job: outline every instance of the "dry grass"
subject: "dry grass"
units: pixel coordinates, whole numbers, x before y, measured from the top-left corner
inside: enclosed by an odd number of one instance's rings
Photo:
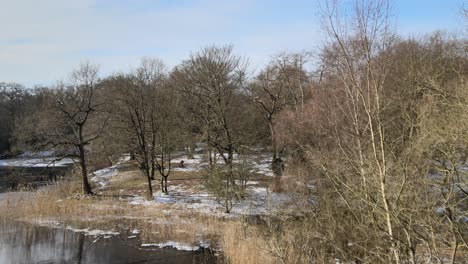
[[[222,239],[223,252],[228,262],[234,264],[257,263],[275,263],[275,259],[267,252],[268,244],[254,227],[248,230],[239,222],[232,222],[234,223],[227,224],[223,230]]]
[[[177,181],[178,180],[185,180],[202,179],[203,177],[204,172],[202,171],[189,171],[191,172],[183,171],[172,171],[169,177],[169,179]]]
[[[146,186],[146,180],[143,175],[141,171],[137,170],[133,170],[131,171],[127,171],[119,173],[119,176],[114,178],[111,183],[106,189],[103,195],[112,196],[112,195],[117,196],[121,196],[124,194],[134,194],[139,193],[145,190]],[[153,184],[154,186],[154,181]]]

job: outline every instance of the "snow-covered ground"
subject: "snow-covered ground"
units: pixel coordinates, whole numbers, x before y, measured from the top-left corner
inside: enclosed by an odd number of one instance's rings
[[[141,195],[136,195],[130,198],[126,198],[131,205],[142,205],[149,206],[161,204],[171,205],[172,209],[189,210],[200,213],[224,216],[224,208],[221,201],[217,200],[214,196],[206,191],[202,185],[188,187],[188,186],[180,184],[175,184],[169,180],[168,185],[169,195],[165,195],[160,191],[154,192],[154,201],[148,201]],[[285,212],[285,206],[291,201],[291,197],[285,194],[270,192],[267,187],[258,186],[260,182],[254,181],[247,182],[246,195],[245,199],[238,201],[234,201],[232,210],[230,216],[234,217],[240,215],[263,215],[281,212]],[[122,163],[127,160],[123,160],[113,166],[96,171],[92,173],[91,181],[95,182],[101,191],[109,185],[112,178],[118,175],[119,169]],[[179,168],[188,170],[200,170],[205,163],[199,153],[194,159],[185,161],[186,168]]]
[[[109,181],[110,179],[118,174],[118,165],[114,165],[114,166],[95,171],[91,175],[91,181],[95,183],[98,187],[98,189],[100,189],[104,188],[109,185]]]
[[[55,157],[48,157],[46,158],[24,158],[12,159],[0,160],[0,166],[13,167],[65,167],[74,163],[76,162],[71,158],[64,158],[60,159]]]
[[[188,159],[188,156],[184,154],[180,154],[182,155],[178,155],[178,157],[172,160],[171,163],[175,163],[179,164],[182,160],[184,163],[184,167],[176,167],[171,170],[176,171],[183,171],[187,172],[196,171],[200,171],[208,167],[208,162],[204,160],[204,155],[202,154],[195,154],[192,159]]]
[[[113,177],[118,175],[119,169],[123,163],[129,161],[131,156],[127,155],[123,155],[116,164],[116,165],[98,170],[91,173],[91,181],[95,183],[99,187],[97,188],[101,190],[109,185],[109,180]]]
[[[271,167],[271,158],[269,154],[253,155],[246,155],[240,156],[236,154],[234,156],[234,163],[239,164],[243,164],[249,167],[251,172],[252,172],[272,177],[273,173]],[[193,155],[193,159],[188,159],[188,155],[182,154],[178,155],[178,157],[172,160],[172,163],[180,163],[182,160],[184,163],[184,167],[177,167],[173,168],[173,171],[182,171],[187,172],[196,171],[200,171],[207,168],[209,166],[207,154],[198,153],[198,154]],[[224,164],[223,158],[218,155],[220,154],[212,154],[212,159],[218,164]]]
[[[271,166],[271,158],[270,154],[266,155],[265,154],[260,156],[260,157],[256,159],[254,158],[250,160],[251,164],[252,164],[252,168],[251,172],[255,172],[256,173],[261,174],[272,177],[274,176],[273,173]]]
[[[148,201],[141,195],[135,195],[130,198],[124,198],[132,205],[142,205],[149,206],[161,204],[165,204],[169,205],[174,209],[194,211],[200,213],[224,216],[224,212],[223,201],[221,201],[205,190],[204,186],[187,186],[183,184],[177,184],[169,179],[168,184],[169,195],[165,195],[160,191],[154,192],[154,201]],[[292,198],[286,194],[270,192],[267,187],[259,186],[259,182],[255,181],[247,181],[246,195],[244,199],[240,201],[233,201],[233,207],[230,216],[235,217],[239,215],[264,215],[285,212],[294,208],[285,209],[290,202]],[[123,157],[116,165],[93,172],[91,177],[91,181],[97,184],[98,188],[102,190],[109,186],[111,179],[119,174],[119,169],[124,162],[128,161],[129,157]],[[194,159],[188,159],[186,155],[181,154],[178,158],[172,160],[173,163],[179,163],[184,160],[184,168],[174,168],[173,171],[199,171],[207,168],[208,164],[203,154],[198,153],[194,155]],[[236,163],[245,162],[249,162],[251,171],[268,176],[272,176],[270,165],[269,155],[265,155],[251,159],[253,160],[240,159],[238,155],[234,157]]]
[[[166,204],[171,205],[173,209],[186,211],[189,210],[199,213],[222,216],[225,217],[222,201],[218,201],[213,195],[205,191],[197,191],[191,188],[181,185],[174,185],[169,181],[168,191],[170,195],[165,195],[159,191],[154,194],[154,201],[146,201],[143,196],[135,196],[128,199],[129,203],[133,205],[141,205],[150,206],[158,204]],[[272,193],[265,187],[256,186],[258,182],[248,182],[248,186],[246,190],[246,198],[240,201],[234,201],[230,217],[236,217],[240,215],[265,215],[274,214],[280,212],[284,213],[295,210],[290,207],[286,208],[292,199],[289,195],[280,193]],[[202,189],[202,186],[194,186],[198,189]]]
[[[31,151],[26,151],[20,155],[18,156],[21,158],[39,158],[52,157],[57,154],[55,150],[48,150],[46,151],[39,151],[35,152]]]

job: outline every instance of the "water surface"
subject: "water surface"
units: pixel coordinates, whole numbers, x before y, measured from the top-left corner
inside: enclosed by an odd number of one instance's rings
[[[50,228],[14,222],[6,222],[4,221],[0,223],[0,264],[21,263],[36,263],[40,264],[53,263],[129,263],[164,263],[173,264],[196,263],[216,263],[216,259],[213,253],[204,250],[196,251],[180,251],[168,248],[144,248],[140,247],[141,243],[138,238],[128,239],[127,236],[114,236],[110,237],[100,236],[96,237],[58,228]]]

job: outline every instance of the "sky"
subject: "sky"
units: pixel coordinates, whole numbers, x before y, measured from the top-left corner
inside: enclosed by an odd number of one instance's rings
[[[118,72],[128,72],[138,66],[142,57],[159,57],[171,68],[189,57],[190,53],[207,46],[232,44],[237,55],[248,58],[251,70],[255,71],[263,67],[272,56],[282,51],[317,51],[323,43],[325,37],[321,28],[319,0],[310,0],[169,0],[0,0],[0,82],[18,82],[30,87],[37,85],[51,85],[65,78],[84,61],[99,65],[101,77]],[[397,31],[404,36],[420,36],[435,30],[464,33],[467,24],[460,12],[463,7],[468,8],[468,0],[391,0]]]

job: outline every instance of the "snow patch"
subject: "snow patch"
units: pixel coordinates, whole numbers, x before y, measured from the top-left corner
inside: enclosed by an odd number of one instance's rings
[[[68,226],[64,228],[67,230],[70,230],[77,233],[83,233],[88,236],[104,236],[104,238],[110,238],[111,236],[118,235],[121,233],[113,231],[105,230],[98,230],[100,229],[93,230],[89,228],[82,229],[76,228],[70,227],[72,226]]]
[[[54,155],[55,154],[55,150],[49,150],[45,151],[37,151],[39,152],[27,151],[25,152],[20,155],[18,156],[22,158],[37,157],[50,157]]]
[[[252,181],[247,183],[246,195],[244,200],[238,201],[234,201],[234,206],[229,214],[225,214],[222,204],[222,200],[218,201],[215,196],[205,191],[199,190],[195,190],[190,187],[179,185],[168,185],[169,196],[159,192],[154,193],[154,200],[150,201],[145,200],[142,196],[136,196],[126,200],[133,205],[154,206],[160,204],[170,204],[172,209],[183,210],[189,210],[204,214],[215,215],[222,217],[237,217],[241,215],[268,215],[280,213],[294,213],[296,209],[293,197],[288,194],[270,192],[267,187],[261,187],[259,182]]]
[[[149,201],[144,198],[145,197],[139,196],[135,196],[128,199],[129,203],[129,204],[134,205],[142,205],[146,206],[155,205],[155,202],[153,201]]]
[[[203,248],[208,248],[210,245],[210,243],[205,241],[200,241],[197,245],[193,245],[185,243],[178,242],[172,241],[166,241],[168,242],[158,243],[154,243],[142,244],[141,247],[149,247],[168,248],[172,248],[183,251],[197,251]]]
[[[64,158],[60,159],[55,157],[51,157],[49,158],[26,158],[12,159],[0,160],[0,166],[15,167],[34,167],[38,168],[53,167],[65,167],[74,163],[76,161],[71,158]]]
[[[117,175],[118,174],[118,170],[116,166],[114,166],[106,168],[93,172],[92,175],[91,181],[97,183],[95,184],[99,185],[99,188],[103,188],[109,185],[108,184],[109,179]]]
[[[113,166],[101,169],[96,171],[91,174],[92,176],[91,181],[95,183],[99,186],[99,189],[103,189],[109,185],[109,181],[110,179],[118,174],[121,164],[130,160],[130,155],[126,154],[125,154],[120,157],[118,162]]]
[[[87,236],[104,236],[104,238],[108,238],[112,236],[118,235],[121,233],[113,231],[109,230],[103,230],[86,228],[82,229],[78,228],[75,228],[71,226],[66,226],[64,227],[61,223],[54,220],[40,219],[36,219],[32,221],[32,223],[37,225],[52,228],[61,228],[67,230],[68,230],[79,233],[83,233]]]

